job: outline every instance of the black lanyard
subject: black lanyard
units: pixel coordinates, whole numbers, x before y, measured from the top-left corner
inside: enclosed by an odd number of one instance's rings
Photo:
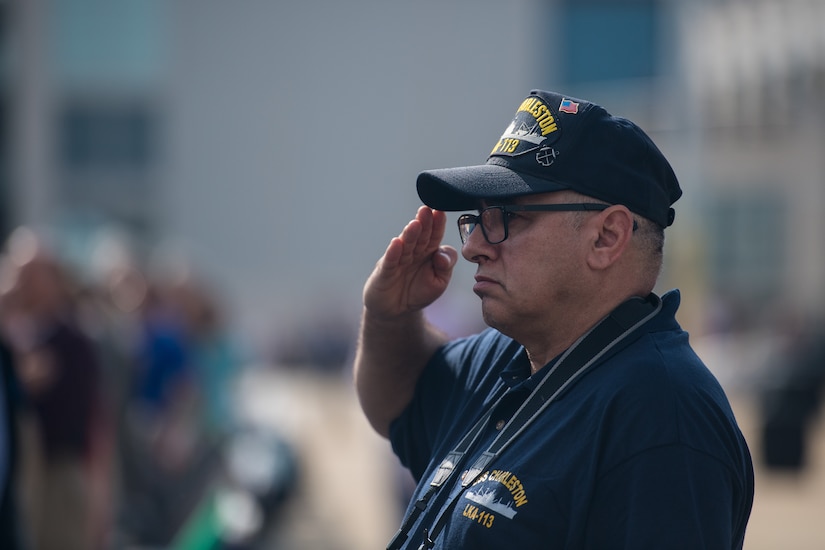
[[[448,504],[441,511],[431,531],[424,529],[424,540],[418,550],[433,548],[435,539],[444,526],[461,493],[481,475],[495,458],[500,455],[563,390],[572,384],[593,364],[602,358],[622,341],[630,342],[628,337],[660,311],[662,306],[661,301],[655,294],[650,294],[647,299],[633,298],[622,304],[570,346],[532,392],[490,445],[463,475],[460,487],[450,496]],[[386,549],[399,550],[408,537],[411,528],[426,508],[432,498],[459,468],[469,450],[484,430],[494,410],[502,398],[501,398],[482,416],[440,464],[427,491],[416,502],[410,513]]]

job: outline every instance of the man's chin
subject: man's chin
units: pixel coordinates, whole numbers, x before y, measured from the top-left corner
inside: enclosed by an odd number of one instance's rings
[[[482,300],[482,319],[489,327],[493,328],[506,335],[507,335],[507,326],[509,325],[500,311],[496,311],[492,304],[489,304]]]

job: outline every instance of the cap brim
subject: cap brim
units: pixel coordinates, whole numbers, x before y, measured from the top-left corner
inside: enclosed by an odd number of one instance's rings
[[[487,164],[475,166],[430,170],[422,172],[417,179],[417,191],[422,202],[431,208],[444,211],[459,211],[476,209],[482,200],[495,199],[562,190],[568,188],[561,184],[519,173],[498,165]]]

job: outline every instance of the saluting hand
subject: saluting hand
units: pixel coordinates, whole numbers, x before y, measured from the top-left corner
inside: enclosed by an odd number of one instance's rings
[[[446,213],[421,206],[414,219],[409,222],[398,237],[393,238],[366,283],[363,296],[366,309],[374,316],[388,318],[395,317],[423,309],[441,296],[448,286],[458,255],[453,247],[441,244],[446,224]]]

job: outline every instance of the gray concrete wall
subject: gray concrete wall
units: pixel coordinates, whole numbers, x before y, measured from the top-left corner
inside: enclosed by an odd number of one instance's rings
[[[168,103],[169,119],[167,191],[161,207],[170,236],[191,252],[197,263],[228,284],[251,331],[271,326],[277,316],[336,306],[358,313],[363,281],[388,242],[414,214],[419,202],[413,186],[416,174],[422,169],[483,162],[520,101],[542,75],[533,58],[535,15],[532,2],[431,2],[400,4],[361,0],[353,2],[194,2],[180,2],[175,13]],[[458,244],[450,226],[449,242]],[[464,277],[464,288],[472,286],[469,277]]]

